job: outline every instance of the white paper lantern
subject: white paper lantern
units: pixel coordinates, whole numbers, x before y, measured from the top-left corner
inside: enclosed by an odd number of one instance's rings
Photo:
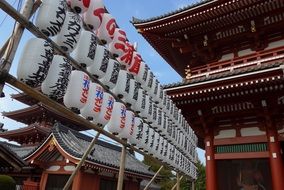
[[[135,116],[133,112],[129,110],[127,110],[126,113],[126,117],[125,126],[119,134],[119,137],[122,139],[130,139],[134,134],[135,120]]]
[[[89,28],[93,30],[97,30],[100,26],[102,21],[102,16],[105,12],[105,8],[102,0],[92,0],[88,9],[84,14],[83,17],[84,22]]]
[[[144,89],[148,92],[150,92],[153,85],[154,76],[153,72],[149,69],[147,75],[146,84]]]
[[[133,45],[127,41],[125,43],[125,50],[121,56],[119,58],[118,56],[118,61],[122,64],[126,66],[127,68],[131,65],[133,56],[133,54],[135,50]]]
[[[165,91],[164,94],[161,107],[163,111],[163,112],[167,112],[167,103],[169,98],[167,94],[166,93]]]
[[[107,126],[109,132],[113,133],[114,134],[119,134],[125,126],[126,120],[126,107],[123,103],[117,102],[115,102],[113,106],[113,109],[111,118]]]
[[[80,16],[72,12],[67,11],[66,13],[66,17],[60,32],[59,33],[55,38],[55,42],[66,52],[68,53],[72,52],[75,48],[79,39],[82,28],[82,21]]]
[[[152,105],[152,121],[151,126],[155,129],[159,128],[158,127],[158,108],[156,104],[154,102]]]
[[[47,95],[53,99],[57,100],[62,99],[64,95],[69,81],[69,75],[71,74],[72,68],[72,67],[69,60],[63,56],[58,55],[54,55],[52,62],[48,71],[47,76],[43,82],[42,81],[41,89],[43,93]]]
[[[43,0],[39,8],[38,13],[35,20],[35,26],[39,28],[39,30],[45,34],[47,36],[54,36],[59,33],[64,22],[66,16],[67,6],[65,0],[51,0],[53,1],[47,0]]]
[[[27,42],[24,47],[20,58],[17,70],[17,78],[23,82],[29,85],[29,86],[36,87],[42,83],[45,78],[46,78],[49,67],[53,58],[53,49],[50,43],[40,38],[32,38],[27,41]]]
[[[110,94],[106,92],[104,92],[103,95],[103,100],[101,108],[99,113],[95,120],[94,119],[93,123],[98,125],[101,126],[105,126],[109,121],[112,115],[113,106],[115,101],[114,97]]]
[[[137,117],[135,117],[134,120],[134,128],[133,133],[129,139],[129,143],[135,146],[136,145],[139,143],[142,138],[143,134],[143,120],[141,118]]]
[[[88,67],[95,63],[94,62],[96,51],[97,42],[96,41],[97,39],[95,35],[91,32],[84,30],[83,30],[81,34],[77,45],[73,53],[73,57],[80,65],[84,67]]]
[[[152,150],[154,145],[155,135],[155,130],[154,129],[150,127],[149,132],[149,137],[147,147],[147,151],[151,154],[153,154],[153,151]]]
[[[89,88],[89,93],[88,98],[86,104],[80,111],[81,115],[89,120],[96,120],[101,110],[101,108],[103,101],[103,93],[104,93],[103,89],[99,84],[93,83],[91,81]]]
[[[167,127],[166,132],[167,130],[166,134],[166,138],[171,142],[175,139],[172,139],[173,126],[173,122],[169,120],[168,121]]]
[[[154,76],[153,83],[152,88],[151,88],[149,93],[155,103],[159,103],[158,100],[158,90],[159,82],[157,78],[155,77]]]
[[[138,73],[135,77],[138,82],[143,86],[145,87],[146,86],[145,82],[146,83],[147,76],[149,68],[146,64],[146,63],[142,61],[140,64],[140,68]]]
[[[87,66],[87,71],[89,72],[95,77],[99,79],[103,77],[106,74],[108,66],[109,58],[109,52],[105,47],[98,44],[97,44],[95,53],[94,62],[93,64],[88,67]]]
[[[97,35],[100,40],[104,43],[108,44],[112,41],[114,34],[116,26],[117,27],[115,19],[108,13],[103,13],[102,16],[102,21],[100,27],[98,28]]]
[[[158,89],[158,94],[157,92],[158,96],[157,95],[158,99],[158,105],[161,109],[163,106],[163,102],[165,94],[164,90],[161,84],[159,84]]]
[[[138,94],[136,103],[132,105],[133,110],[137,113],[140,113],[142,110],[144,106],[144,108],[145,110],[145,105],[144,105],[146,100],[146,91],[142,90],[144,89],[139,88],[138,90]]]
[[[118,76],[117,82],[115,88],[111,91],[120,98],[121,98],[121,99],[129,94],[130,84],[131,75],[125,70],[120,70]]]
[[[138,98],[138,93],[140,88],[140,84],[135,80],[134,79],[130,79],[130,85],[129,94],[125,97],[125,101],[130,104],[131,104],[131,108],[135,111],[137,110],[134,109],[134,105],[137,104]]]
[[[139,114],[142,118],[146,119],[149,123],[152,123],[152,101],[149,95],[145,95],[145,102],[143,98],[143,101],[142,99],[141,110]]]
[[[169,142],[165,139],[164,138],[164,142],[163,153],[162,158],[163,162],[166,162],[167,161],[168,151]]]
[[[128,71],[135,76],[139,74],[140,66],[141,66],[142,58],[140,54],[135,51],[134,50],[131,63],[128,68]]]
[[[89,93],[89,89],[90,79],[88,75],[81,71],[75,70],[73,70],[70,75],[70,80],[68,84],[66,92],[63,99],[64,105],[68,108],[70,108],[74,110],[74,111],[78,111],[82,108],[84,107],[87,102],[88,97]]]
[[[161,129],[161,133],[164,137],[167,133],[167,128],[169,120],[168,117],[165,112],[162,112],[162,122]]]
[[[160,134],[156,132],[155,131],[154,142],[154,143],[151,151],[155,158],[156,156],[157,158],[158,148],[159,150],[160,138]]]
[[[163,158],[164,144],[165,142],[163,137],[161,135],[160,138],[160,142],[158,151],[157,156],[158,159],[160,160],[164,159]]]
[[[89,8],[91,0],[67,0],[67,2],[68,6],[78,14],[83,13]]]
[[[120,56],[125,52],[125,48],[126,44],[125,44],[127,39],[126,34],[122,29],[118,28],[116,28],[114,32],[113,39],[109,45],[109,50],[115,57],[119,57]]]
[[[141,143],[139,143],[138,147],[141,148],[146,152],[148,152],[148,148],[149,138],[150,127],[147,123],[143,123],[143,135],[141,141]]]
[[[108,65],[106,73],[103,78],[99,79],[102,83],[110,89],[113,89],[117,83],[119,73],[120,69],[120,65],[117,61],[113,59],[109,59]]]

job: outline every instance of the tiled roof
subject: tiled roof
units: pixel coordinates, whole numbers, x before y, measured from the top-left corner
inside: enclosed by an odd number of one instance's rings
[[[280,67],[279,66],[284,64],[283,62],[274,62],[276,63],[272,63],[259,65],[252,67],[243,68],[225,72],[219,73],[212,75],[195,78],[189,80],[185,80],[181,82],[179,82],[168,84],[163,86],[164,88],[165,89],[170,88],[187,85],[190,84],[196,84],[202,82],[208,81],[216,79],[224,78],[247,73],[259,71],[276,67]]]
[[[158,16],[146,19],[138,19],[133,17],[132,22],[134,24],[139,24],[149,22],[156,20],[158,20],[169,16],[174,15],[178,13],[180,13],[184,11],[187,11],[196,7],[204,4],[208,2],[212,1],[214,0],[202,0],[200,1],[199,1],[195,3],[183,7],[178,9],[179,10],[172,11],[168,13]]]
[[[16,155],[14,156],[16,156],[22,159],[24,158],[32,152],[38,147],[36,146],[21,146],[13,144],[6,142],[0,142],[0,145],[4,146],[8,149]]]
[[[92,139],[92,138],[88,136],[73,130],[64,126],[60,124],[55,124],[52,130],[53,135],[62,148],[69,154],[77,158],[81,158],[84,152],[87,148]],[[99,140],[95,146],[95,151],[93,150],[86,160],[88,161],[99,164],[118,169],[120,164],[120,160],[121,148],[117,146]],[[127,171],[145,175],[151,176],[155,174],[149,170],[149,166],[145,165],[140,161],[133,155],[128,152],[127,151],[125,169]]]

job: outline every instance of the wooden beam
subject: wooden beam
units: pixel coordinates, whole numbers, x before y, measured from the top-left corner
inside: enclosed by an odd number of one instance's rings
[[[118,177],[117,190],[122,190],[123,188],[124,174],[125,168],[126,152],[126,148],[123,144],[122,149],[120,161],[119,175]]]
[[[97,133],[95,137],[94,137],[89,145],[89,146],[83,155],[80,161],[77,165],[75,169],[72,173],[65,185],[63,189],[64,190],[69,190],[70,186],[73,182],[73,180],[76,175],[87,158],[88,154],[89,155],[97,141],[100,135],[100,133]]]
[[[175,190],[177,186],[177,182],[172,188],[171,190]],[[182,176],[179,178],[180,182],[183,178],[183,176]]]
[[[148,189],[153,181],[154,181],[157,176],[163,168],[164,167],[163,164],[155,174],[153,177],[148,183],[145,187],[144,190],[148,190]]]
[[[242,159],[246,158],[244,159],[255,158],[269,158],[269,152],[267,151],[263,152],[252,152],[236,153],[221,153],[215,154],[215,160],[219,160],[234,159]]]
[[[176,177],[177,177],[176,190],[180,190],[180,176],[178,172],[177,171]]]
[[[0,73],[4,78],[9,72],[16,53],[16,51],[20,42],[23,33],[25,28],[21,24],[17,22],[13,30],[12,36],[9,38],[9,42],[5,44],[4,43],[5,53],[3,48],[0,53],[4,55],[0,61]],[[21,11],[22,18],[29,19],[32,13],[34,1],[32,0],[26,0]],[[0,8],[1,8],[5,11],[2,7],[11,7],[11,5],[4,0],[0,2]],[[0,94],[2,94],[4,86],[5,83],[0,80]]]

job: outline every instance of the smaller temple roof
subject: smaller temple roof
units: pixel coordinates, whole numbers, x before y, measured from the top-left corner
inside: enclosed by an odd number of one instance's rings
[[[92,139],[93,138],[83,134],[69,128],[61,124],[57,123],[52,129],[52,132],[45,142],[38,148],[36,149],[28,155],[27,155],[25,159],[29,159],[38,152],[51,137],[54,137],[59,146],[67,155],[76,160],[80,160]],[[100,140],[99,139],[88,157],[86,162],[92,165],[100,167],[105,167],[110,170],[119,171],[120,161],[121,147],[116,146]],[[125,169],[128,173],[136,175],[140,175],[149,178],[155,174],[149,170],[149,166],[145,165],[140,161],[133,155],[128,152],[127,151]]]
[[[23,159],[38,147],[36,146],[22,146],[13,144],[6,142],[0,142],[0,146],[2,146],[8,149],[15,154],[18,158]]]
[[[23,150],[19,150],[17,145],[13,145],[5,142],[0,142],[0,171],[7,170],[14,170],[14,169],[19,171],[23,169],[21,168],[27,165],[27,164],[22,158],[21,156],[25,155],[28,150],[24,151]]]

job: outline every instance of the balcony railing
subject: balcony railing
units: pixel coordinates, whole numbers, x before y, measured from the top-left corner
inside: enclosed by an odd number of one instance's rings
[[[250,67],[263,64],[273,63],[277,61],[283,61],[284,59],[284,47],[277,47],[279,48],[268,49],[270,50],[265,50],[253,53],[245,56],[239,57],[229,60],[217,62],[198,67],[192,69],[190,79],[202,77],[206,77],[219,73],[226,72],[230,72],[241,68]]]

